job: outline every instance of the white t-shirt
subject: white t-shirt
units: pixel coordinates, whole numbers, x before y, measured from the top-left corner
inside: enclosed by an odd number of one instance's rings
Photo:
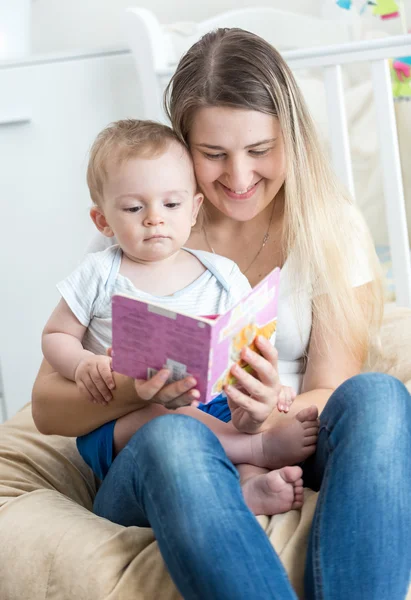
[[[88,254],[74,272],[57,285],[58,290],[80,323],[87,328],[83,341],[84,348],[96,354],[105,354],[107,349],[111,344],[112,335],[111,302],[113,294],[123,294],[161,305],[170,310],[177,310],[188,314],[205,316],[224,313],[252,289],[250,284],[234,262],[224,257],[202,251],[186,250],[198,258],[207,270],[189,285],[169,296],[155,296],[136,288],[128,278],[119,273],[122,255],[121,247],[114,245],[102,251]]]
[[[305,357],[308,347],[312,325],[312,300],[315,295],[321,294],[321,289],[317,288],[314,294],[312,287],[297,286],[291,282],[290,269],[290,263],[287,259],[281,271],[276,339],[276,346],[279,357],[279,373],[282,384],[292,386],[298,394],[301,389],[305,367]],[[350,232],[345,241],[345,251],[350,265],[350,279],[352,287],[357,287],[371,281],[373,277],[365,244],[365,235],[364,224],[355,207],[349,205],[344,208],[343,218],[350,224],[345,229]]]
[[[305,365],[304,357],[307,351],[312,327],[312,290],[302,287],[293,290],[290,274],[290,264],[288,259],[281,270],[277,325],[275,346],[278,352],[279,360],[278,366],[281,383],[292,387],[298,394],[301,389]],[[352,222],[351,237],[347,242],[346,252],[349,252],[351,268],[351,281],[353,288],[371,281],[372,276],[366,252],[362,243],[363,225],[358,219],[356,209],[348,206],[345,216]],[[114,242],[98,233],[89,247],[89,251],[103,248]]]

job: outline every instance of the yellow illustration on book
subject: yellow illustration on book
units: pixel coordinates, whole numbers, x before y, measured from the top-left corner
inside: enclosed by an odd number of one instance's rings
[[[221,393],[225,385],[231,385],[235,384],[237,380],[229,371],[235,362],[248,373],[253,369],[244,361],[240,357],[241,351],[244,347],[248,347],[255,352],[260,353],[255,343],[256,336],[262,336],[270,340],[276,329],[276,319],[260,327],[254,323],[249,323],[233,336],[229,351],[229,365],[220,378],[215,383],[212,391],[213,395]]]

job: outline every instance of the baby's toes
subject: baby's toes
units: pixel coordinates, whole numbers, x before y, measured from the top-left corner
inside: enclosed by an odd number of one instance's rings
[[[320,427],[320,424],[318,419],[316,419],[312,421],[305,421],[301,423],[302,428],[306,431],[308,430],[318,432]]]
[[[295,489],[297,489],[301,488],[302,491],[303,487],[303,479],[301,478],[297,480],[294,485]]]
[[[311,406],[304,409],[303,409],[296,414],[296,419],[302,423],[303,425],[307,422],[311,423],[311,427],[312,426],[316,423],[318,416],[318,408],[314,405]]]
[[[302,507],[304,500],[304,493],[302,485],[297,487],[296,487],[294,491],[294,500],[292,504],[292,509],[298,509]]]
[[[304,447],[315,446],[317,442],[317,436],[310,436],[312,437],[304,438],[303,445]]]

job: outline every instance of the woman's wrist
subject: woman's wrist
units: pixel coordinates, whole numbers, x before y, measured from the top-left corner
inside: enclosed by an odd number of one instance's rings
[[[130,406],[130,411],[141,408],[148,403],[138,397],[135,387],[134,379],[116,372],[113,372],[115,387],[113,391],[113,399],[111,402],[121,401],[122,405],[126,404]]]

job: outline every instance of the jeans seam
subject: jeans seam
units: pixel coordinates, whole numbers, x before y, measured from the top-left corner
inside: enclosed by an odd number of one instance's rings
[[[332,428],[324,424],[320,429],[319,433],[323,430],[327,435],[326,441],[329,454],[326,467],[323,476],[317,503],[315,516],[312,526],[313,543],[312,548],[313,555],[312,560],[314,591],[315,600],[324,600],[324,585],[322,576],[322,572],[320,550],[320,542],[321,538],[320,523],[321,523],[320,514],[323,508],[326,496],[326,487],[328,483],[328,473],[330,469],[331,457],[334,449],[330,439]]]
[[[317,435],[320,435],[321,431],[325,431],[327,434],[327,442],[328,448],[330,455],[334,450],[335,449],[331,441],[331,436],[333,432],[333,428],[331,428],[327,425],[323,424],[325,425],[320,425],[319,434]]]
[[[320,490],[317,504],[315,520],[312,526],[313,528],[313,569],[314,593],[315,600],[324,600],[324,587],[322,573],[320,550],[321,531],[320,526],[321,521],[320,516],[320,512],[322,511],[326,496],[326,490],[323,490],[323,494]],[[328,480],[327,475],[329,468],[327,465],[323,480],[323,485],[327,483]]]

